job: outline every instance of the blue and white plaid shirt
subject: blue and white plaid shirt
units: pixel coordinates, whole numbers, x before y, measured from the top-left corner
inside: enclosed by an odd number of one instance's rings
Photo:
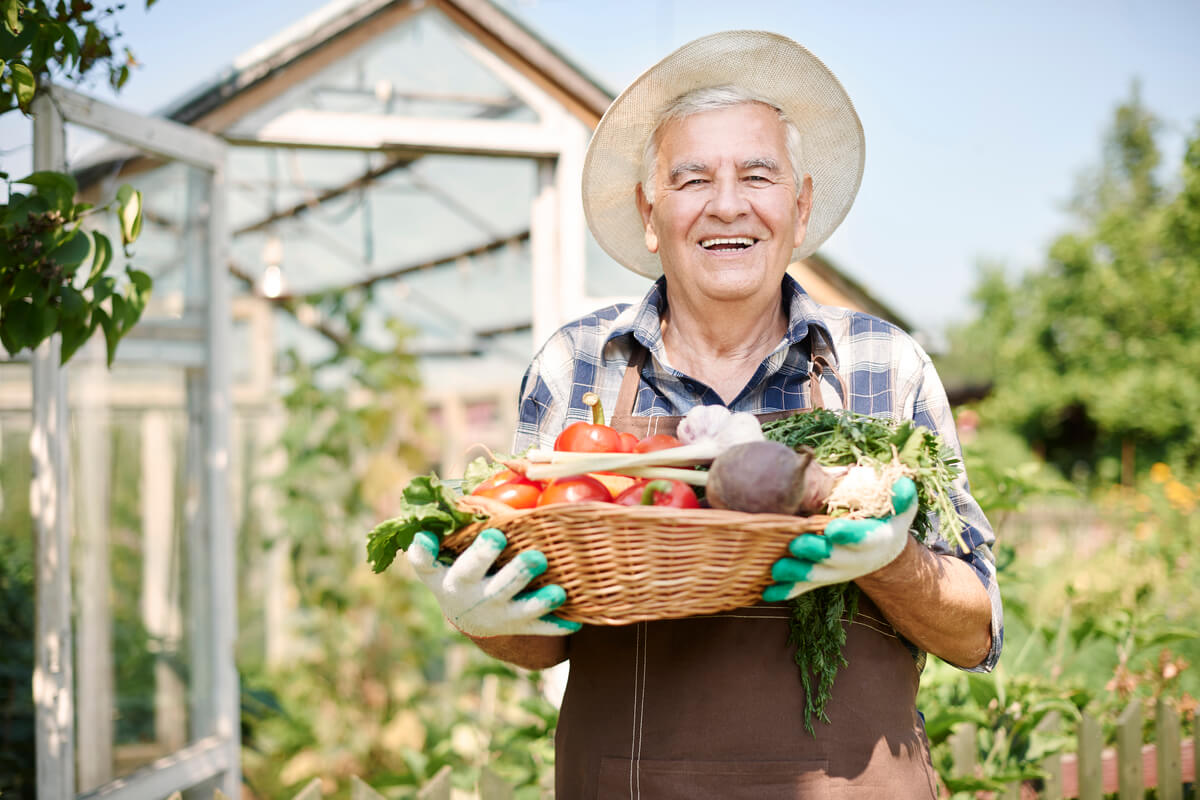
[[[815,303],[791,276],[785,276],[782,289],[789,316],[788,332],[729,406],[731,410],[761,413],[809,407],[809,372],[812,356],[823,355],[839,375],[849,396],[844,398],[837,383],[824,376],[819,384],[824,407],[896,419],[911,419],[937,433],[961,457],[954,421],[942,383],[925,351],[896,325],[866,314]],[[662,341],[659,315],[666,305],[665,278],[660,278],[638,305],[610,305],[559,329],[536,355],[523,379],[514,451],[519,452],[532,445],[549,449],[560,431],[573,421],[591,419],[591,411],[581,400],[585,392],[596,391],[604,408],[613,411],[623,375],[637,344],[648,350],[632,414],[680,416],[700,404],[726,404],[713,389],[670,366]],[[992,607],[992,649],[982,663],[969,671],[989,672],[998,661],[1003,641],[1003,614],[991,545],[995,542],[990,525],[971,495],[965,472],[957,480],[950,496],[965,522],[964,539],[968,549],[959,553],[943,538],[928,543],[935,552],[958,555],[974,568],[990,596]]]

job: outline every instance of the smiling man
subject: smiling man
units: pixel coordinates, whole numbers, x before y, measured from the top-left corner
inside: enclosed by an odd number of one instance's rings
[[[589,417],[583,394],[594,390],[613,413],[613,426],[637,435],[670,430],[695,405],[717,404],[774,418],[819,406],[918,422],[959,450],[945,393],[928,356],[901,329],[866,314],[816,304],[786,272],[789,262],[814,252],[843,220],[862,180],[863,134],[856,112],[837,79],[807,50],[784,36],[735,30],[693,41],[649,69],[616,99],[595,132],[584,167],[584,205],[595,239],[617,262],[657,281],[640,304],[603,309],[563,327],[540,350],[524,378],[515,448],[550,446],[567,423]],[[519,593],[547,564],[541,553],[526,552],[492,576],[487,571],[505,543],[498,531],[480,537],[452,567],[436,563],[432,546],[410,548],[409,558],[454,623],[492,655],[532,669],[570,660],[570,675],[556,735],[556,782],[558,798],[755,798],[935,798],[936,782],[915,697],[927,651],[967,670],[990,671],[1000,655],[1003,621],[987,522],[969,493],[964,474],[951,495],[966,524],[964,550],[941,540],[923,546],[909,532],[916,511],[911,492],[897,483],[893,517],[866,521],[825,537],[799,537],[775,566],[762,603],[725,614],[606,627],[568,623],[551,613],[565,598],[559,586]],[[805,690],[788,644],[788,600],[826,584],[850,581],[863,590],[856,615],[845,618],[847,664],[838,674],[825,721],[805,730]]]

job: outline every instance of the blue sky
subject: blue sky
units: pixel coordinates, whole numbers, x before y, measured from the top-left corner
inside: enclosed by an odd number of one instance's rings
[[[1050,240],[1073,224],[1066,207],[1080,173],[1098,162],[1102,134],[1115,107],[1139,79],[1144,102],[1163,119],[1169,159],[1177,159],[1182,138],[1200,122],[1200,3],[1195,0],[1063,0],[1056,2],[955,3],[934,1],[817,3],[800,0],[611,0],[500,0],[503,5],[609,88],[618,90],[660,56],[697,36],[728,28],[765,28],[788,35],[806,45],[840,77],[857,107],[867,135],[867,168],[856,206],[822,251],[920,328],[932,331],[969,314],[968,297],[980,261],[999,262],[1014,272],[1037,266]],[[154,111],[216,74],[242,52],[325,4],[319,0],[162,0],[148,11],[133,3],[118,17],[126,43],[144,65],[130,81],[118,102],[137,111]],[[28,135],[10,114],[0,124],[6,151]],[[16,172],[22,150],[7,154],[4,168]]]

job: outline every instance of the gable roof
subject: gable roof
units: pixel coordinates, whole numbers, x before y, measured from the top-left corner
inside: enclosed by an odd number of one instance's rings
[[[434,7],[541,86],[590,127],[594,127],[615,95],[559,51],[506,11],[488,0],[335,0],[243,54],[214,79],[192,91],[160,112],[173,120],[215,132],[223,130],[245,108],[257,105],[421,10]]]

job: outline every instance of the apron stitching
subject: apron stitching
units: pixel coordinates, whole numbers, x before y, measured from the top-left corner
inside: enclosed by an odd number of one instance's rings
[[[791,618],[786,615],[760,615],[718,614],[710,615],[692,615],[683,619],[722,619],[727,618],[750,619],[773,620],[786,620]]]
[[[639,669],[641,661],[641,624],[639,623],[635,629],[635,659],[634,682],[633,713],[632,717],[633,729],[631,733],[631,752],[629,780],[630,784],[630,796],[631,800],[635,797],[634,790],[634,776],[637,764],[637,745],[639,694]]]
[[[640,798],[640,759],[642,747],[644,741],[643,730],[645,701],[647,696],[646,673],[648,661],[648,636],[649,630],[646,623],[641,623],[642,649],[642,667],[641,694],[639,706],[637,746],[637,797]]]
[[[857,620],[851,621],[851,625],[858,625],[862,626],[889,638],[897,639],[899,637],[894,633]]]

